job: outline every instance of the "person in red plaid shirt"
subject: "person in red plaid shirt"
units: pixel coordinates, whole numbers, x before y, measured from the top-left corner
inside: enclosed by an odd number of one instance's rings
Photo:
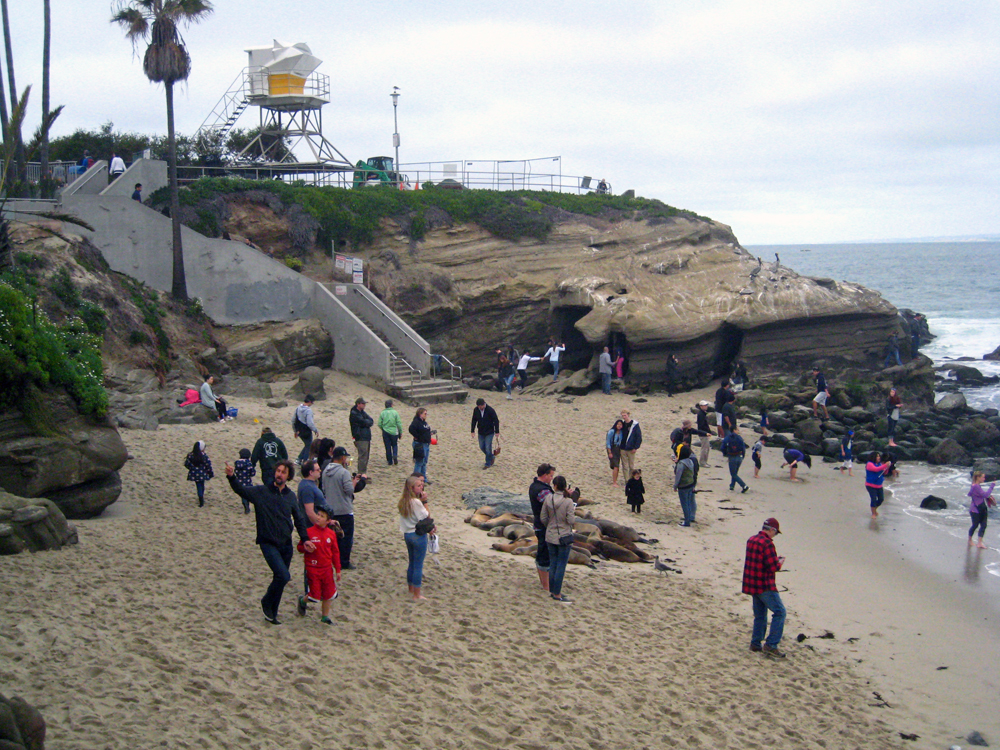
[[[783,565],[785,558],[777,555],[773,540],[775,536],[781,533],[779,522],[774,518],[768,518],[764,523],[761,531],[747,540],[742,589],[743,593],[752,596],[754,617],[750,651],[763,652],[766,657],[784,659],[786,655],[777,648],[782,637],[786,611],[776,587],[775,574]],[[762,647],[767,627],[767,610],[772,612],[770,631]]]

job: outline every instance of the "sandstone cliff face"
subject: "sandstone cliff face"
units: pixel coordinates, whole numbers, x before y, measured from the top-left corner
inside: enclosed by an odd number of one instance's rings
[[[416,244],[386,222],[387,234],[367,254],[371,287],[438,350],[468,369],[489,368],[495,361],[494,348],[506,342],[540,355],[549,336],[560,338],[567,344],[564,366],[573,369],[593,365],[603,345],[624,346],[630,357],[629,378],[636,381],[662,381],[666,355],[672,351],[680,361],[679,375],[699,384],[728,371],[735,358],[743,358],[757,373],[800,368],[817,361],[875,367],[881,360],[887,335],[897,324],[897,310],[877,294],[858,285],[804,277],[772,261],[761,264],[738,244],[730,228],[708,220],[681,218],[636,221],[624,214],[612,220],[569,215],[557,224],[547,242],[500,240],[472,225],[437,228]]]

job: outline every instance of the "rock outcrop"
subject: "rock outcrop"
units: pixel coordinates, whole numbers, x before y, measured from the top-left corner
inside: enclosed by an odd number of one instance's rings
[[[286,323],[250,326],[228,329],[221,328],[216,330],[217,336],[224,346],[218,350],[213,350],[205,363],[206,368],[223,373],[231,370],[245,376],[265,377],[300,370],[312,366],[328,368],[332,365],[334,350],[331,335],[315,320],[298,320]]]
[[[63,513],[56,504],[45,498],[22,498],[0,490],[0,555],[15,554],[27,550],[34,552],[45,550],[57,550],[68,544],[77,544],[78,537],[75,527],[68,523]]]
[[[0,749],[5,750],[44,750],[46,731],[46,723],[38,709],[17,696],[8,699],[0,693]]]
[[[701,384],[727,370],[738,356],[760,371],[806,366],[817,360],[842,361],[874,369],[881,361],[889,331],[907,329],[897,310],[877,293],[854,284],[802,276],[781,264],[761,262],[741,247],[729,228],[713,221],[685,217],[647,219],[624,210],[601,218],[564,215],[546,241],[505,242],[470,224],[436,229],[415,245],[402,235],[382,238],[368,254],[372,289],[433,344],[472,371],[492,365],[493,345],[509,342],[536,353],[550,334],[568,344],[563,366],[573,370],[595,365],[596,356],[605,344],[624,345],[630,354],[630,382],[661,381],[667,352],[677,354],[681,379]]]
[[[80,415],[69,397],[61,393],[46,393],[44,403],[43,423],[35,428],[21,412],[14,411],[0,414],[0,488],[18,496],[31,498],[46,497],[53,501],[69,519],[97,516],[120,496],[121,486],[118,471],[127,459],[127,451],[116,429],[108,424],[96,424]]]

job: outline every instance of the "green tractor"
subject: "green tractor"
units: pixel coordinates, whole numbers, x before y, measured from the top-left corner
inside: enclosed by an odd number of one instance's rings
[[[353,188],[361,188],[371,186],[380,186],[399,187],[399,189],[410,189],[409,181],[406,176],[395,171],[392,157],[384,156],[369,157],[366,162],[362,161],[357,162],[353,178]]]

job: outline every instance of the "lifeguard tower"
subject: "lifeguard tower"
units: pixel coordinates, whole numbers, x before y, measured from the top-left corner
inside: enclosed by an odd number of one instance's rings
[[[199,129],[198,133],[209,135],[221,142],[235,125],[245,110],[251,105],[260,108],[260,128],[258,134],[235,158],[234,166],[267,166],[277,172],[303,174],[353,171],[354,165],[323,136],[322,107],[329,103],[330,89],[329,76],[315,71],[323,61],[313,55],[305,43],[286,46],[275,40],[271,46],[248,49],[249,64],[237,77]]]

